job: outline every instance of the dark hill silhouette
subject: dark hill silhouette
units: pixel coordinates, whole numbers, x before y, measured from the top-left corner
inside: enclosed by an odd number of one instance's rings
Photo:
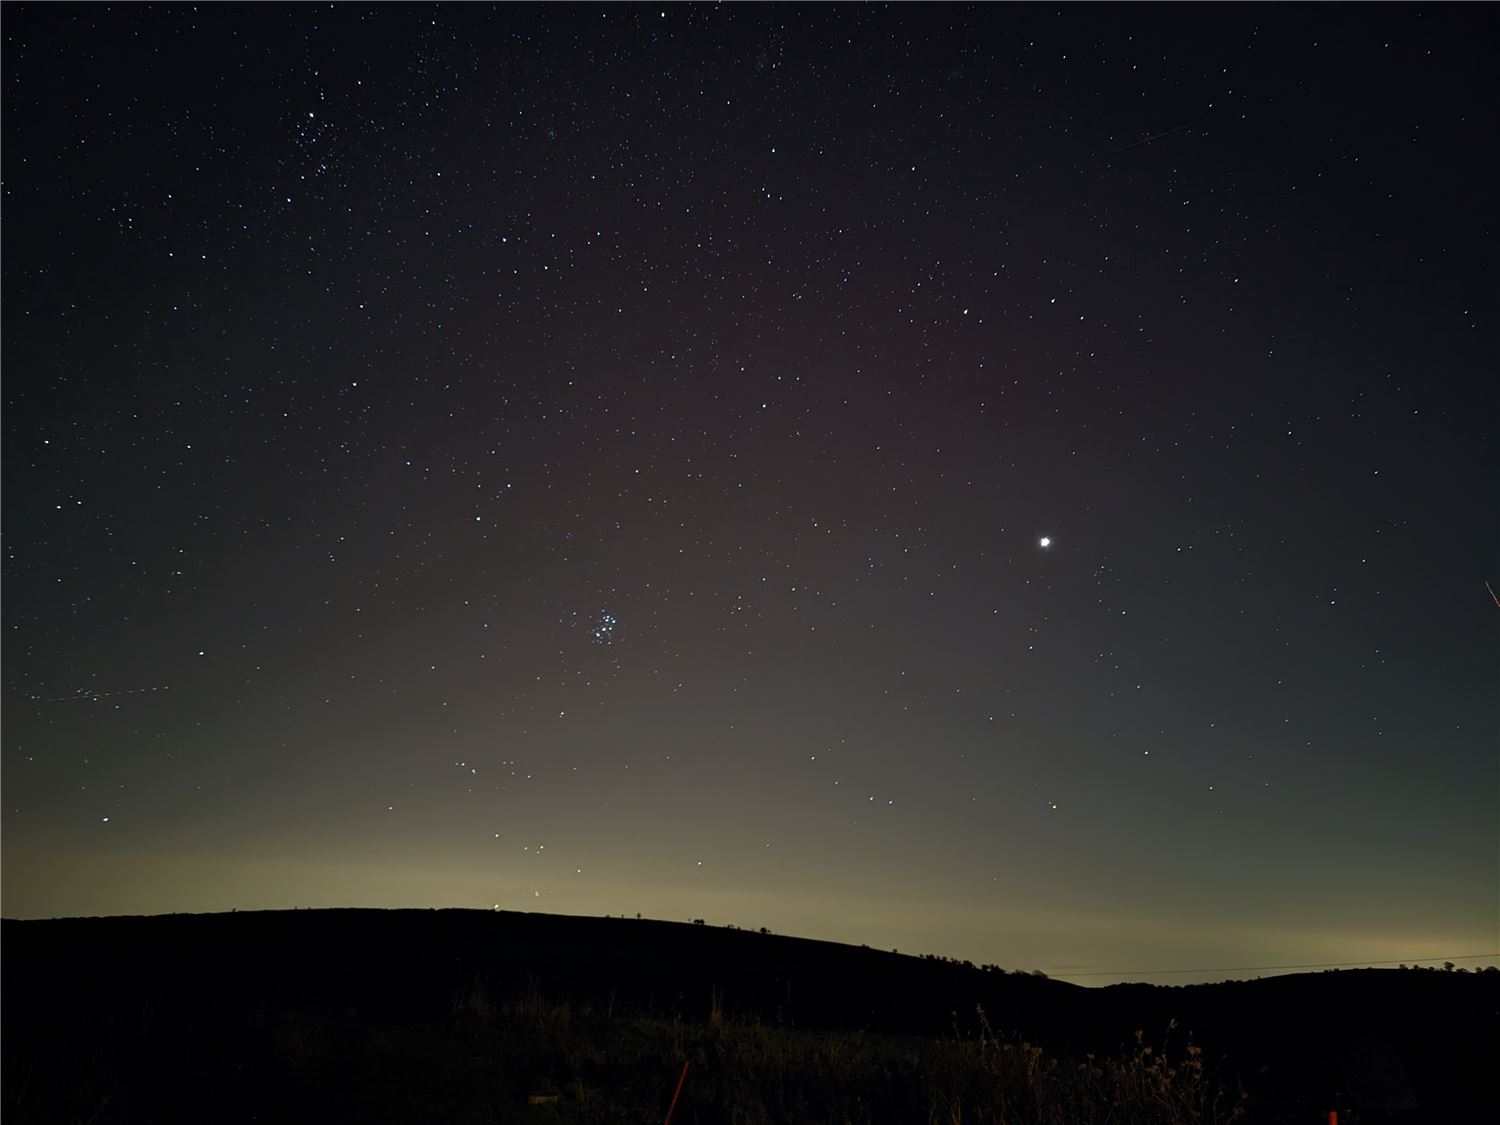
[[[8,994],[17,1004],[32,986],[55,998],[58,981],[50,973],[30,974],[12,984],[11,965],[61,965],[88,991],[111,988],[123,979],[156,988],[169,982],[211,981],[220,995],[276,995],[288,1002],[350,1007],[372,1022],[417,1022],[447,1015],[455,991],[481,976],[491,988],[538,988],[543,995],[587,1000],[625,1012],[703,1019],[714,988],[722,993],[725,1016],[796,1026],[938,1033],[952,1031],[952,1013],[989,1001],[1008,1030],[1067,1026],[1084,988],[1028,975],[984,973],[955,964],[843,944],[675,922],[464,910],[329,910],[3,922]]]
[[[389,1067],[357,1079],[359,1057],[375,1057],[395,1040],[411,1044],[413,1090],[433,1072],[458,1074],[480,1040],[472,1027],[526,1016],[552,1036],[595,1035],[595,1053],[620,1051],[619,1038],[599,1039],[603,1025],[677,1028],[674,1051],[712,1066],[713,1047],[694,1028],[741,1026],[902,1038],[994,1036],[1033,1043],[1064,1059],[1117,1055],[1135,1045],[1137,1031],[1159,1044],[1170,1028],[1179,1050],[1191,1039],[1223,1077],[1243,1080],[1259,1120],[1323,1120],[1334,1107],[1356,1122],[1473,1120],[1492,1094],[1500,975],[1358,969],[1175,989],[1135,984],[1089,989],[1032,975],[833,943],[684,923],[455,910],[314,910],[3,922],[5,1114],[7,1121],[85,1119],[103,1121],[434,1119],[418,1093],[406,1112],[391,1100],[411,1084]],[[536,1076],[514,1067],[510,1085],[491,1093],[497,1108],[466,1120],[503,1120],[524,1086],[563,1080],[535,1061]],[[391,1091],[361,1108],[349,1084]],[[591,1119],[581,1092],[577,1120]]]

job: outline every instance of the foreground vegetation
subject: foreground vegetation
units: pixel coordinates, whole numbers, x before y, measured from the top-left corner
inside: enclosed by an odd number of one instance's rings
[[[713,1009],[704,1023],[639,1020],[621,1023],[576,1017],[568,1004],[549,1007],[533,998],[501,1006],[479,987],[461,996],[455,1014],[474,1044],[541,1096],[556,1096],[549,1104],[554,1119],[581,1122],[649,1121],[664,1114],[677,1078],[687,1074],[674,1117],[681,1122],[784,1123],[963,1123],[1003,1125],[1114,1125],[1229,1122],[1243,1115],[1245,1099],[1206,1071],[1201,1051],[1184,1041],[1178,1050],[1147,1045],[1142,1037],[1118,1058],[1066,1063],[1027,1043],[1003,1041],[994,1034],[982,1010],[975,1011],[970,1030],[939,1038],[800,1030],[725,1022]]]
[[[598,1123],[662,1121],[681,1078],[673,1125],[1275,1125],[1326,1121],[1330,1109],[1350,1124],[1488,1119],[1500,974],[1366,970],[1181,988],[1128,985],[1089,990],[1031,975],[835,944],[669,923],[462,911],[332,911],[3,922],[3,1121],[94,1125],[267,1122]]]
[[[455,995],[450,1017],[432,1024],[372,1026],[353,1014],[259,1007],[234,1020],[199,1024],[145,1008],[115,1012],[112,1020],[72,1039],[76,1059],[16,1057],[18,1068],[7,1075],[7,1120],[18,1122],[239,1121],[638,1123],[663,1119],[687,1064],[673,1122],[739,1125],[1190,1125],[1232,1122],[1245,1114],[1246,1098],[1206,1068],[1202,1053],[1188,1042],[1148,1045],[1143,1036],[1116,1058],[1063,1061],[1028,1043],[1001,1040],[980,1010],[950,1036],[929,1037],[785,1028],[728,1021],[711,1008],[703,1020],[622,1017],[544,998],[533,988],[506,998],[475,982]]]

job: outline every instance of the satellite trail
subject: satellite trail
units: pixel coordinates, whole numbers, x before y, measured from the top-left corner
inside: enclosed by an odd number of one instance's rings
[[[156,686],[128,689],[122,689],[98,692],[86,688],[69,695],[56,696],[28,695],[29,700],[39,703],[63,703],[85,701],[91,702],[107,698],[131,695],[140,695],[171,690],[168,684]]]
[[[1116,156],[1145,146],[1173,135],[1193,129],[1208,123],[1211,119],[1206,118],[1193,122],[1184,124],[1173,128],[1147,137],[1107,153],[1098,158],[1101,162],[1109,160]]]

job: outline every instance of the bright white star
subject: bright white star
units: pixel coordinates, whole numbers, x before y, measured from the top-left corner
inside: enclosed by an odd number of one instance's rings
[[[1039,540],[1040,547],[1044,548],[1049,548],[1052,542],[1050,536],[1042,536]]]

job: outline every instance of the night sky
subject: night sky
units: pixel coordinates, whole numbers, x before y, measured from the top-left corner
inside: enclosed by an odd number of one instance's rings
[[[695,919],[993,963],[1097,984],[1148,969],[1176,983],[1265,966],[1456,958],[1500,949],[1500,693],[1497,407],[1497,9],[1486,5],[1207,6],[129,6],[5,5],[3,31],[3,912],[10,917],[338,906],[453,906]]]

